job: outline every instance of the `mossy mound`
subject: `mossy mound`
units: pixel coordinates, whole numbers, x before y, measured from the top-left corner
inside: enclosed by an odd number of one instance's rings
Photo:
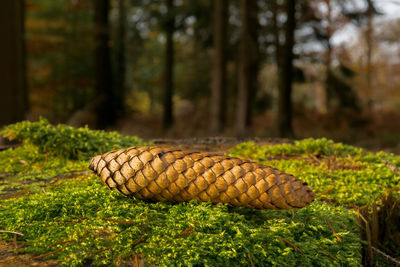
[[[0,230],[15,231],[25,234],[16,241],[27,243],[20,251],[56,259],[63,265],[109,265],[130,261],[136,257],[161,266],[236,266],[247,265],[264,266],[268,265],[287,266],[361,266],[361,242],[353,210],[349,206],[367,203],[398,183],[398,178],[381,161],[382,157],[395,164],[400,164],[400,157],[382,153],[374,154],[326,140],[304,140],[293,145],[259,146],[249,143],[239,145],[232,151],[232,155],[248,158],[276,167],[293,174],[306,181],[316,190],[318,200],[306,208],[293,211],[255,210],[194,202],[186,203],[150,203],[133,198],[128,198],[108,190],[97,177],[87,172],[87,157],[99,152],[97,136],[109,141],[100,145],[109,148],[145,144],[139,139],[85,129],[76,129],[62,125],[53,128],[43,120],[37,123],[24,122],[6,127],[3,131],[6,135],[21,138],[25,142],[20,147],[0,152],[0,172],[5,174],[0,183],[0,193],[15,191],[21,192],[20,197],[0,200]],[[0,234],[1,239],[12,242],[12,234]],[[75,136],[83,131],[85,137],[74,143]],[[64,143],[60,149],[56,143]],[[352,193],[347,193],[346,188],[350,188]]]
[[[384,162],[385,160],[396,166],[400,166],[400,157],[395,155],[382,152],[376,153],[366,152],[362,149],[340,143],[335,143],[331,140],[323,139],[304,139],[291,144],[282,144],[270,146],[258,146],[251,142],[243,143],[239,145],[231,151],[231,155],[249,159],[274,167],[291,174],[307,182],[316,194],[317,198],[334,203],[347,206],[362,205],[367,205],[378,200],[388,189],[398,188],[400,181],[400,176],[391,170]],[[396,192],[394,196],[400,196]]]
[[[37,146],[41,152],[49,153],[71,159],[88,159],[94,155],[103,153],[115,149],[137,145],[146,145],[143,141],[134,136],[123,136],[115,132],[109,132],[90,130],[87,127],[83,128],[76,128],[61,124],[57,126],[53,126],[45,119],[41,118],[38,122],[34,122],[24,121],[4,127],[0,132],[1,135],[11,140],[16,139],[21,140],[25,143],[28,143]]]
[[[24,233],[27,244],[23,251],[39,255],[64,248],[53,256],[67,265],[78,265],[88,262],[96,265],[115,263],[119,260],[132,260],[137,253],[148,262],[165,266],[190,265],[203,264],[207,266],[228,266],[249,265],[250,259],[259,266],[275,264],[281,266],[309,266],[318,262],[321,266],[338,265],[357,265],[360,261],[360,242],[355,221],[350,211],[317,202],[307,208],[293,212],[285,211],[257,211],[196,202],[175,204],[165,203],[147,203],[143,201],[125,197],[110,191],[97,181],[96,176],[77,181],[65,180],[50,188],[46,188],[46,193],[38,193],[28,197],[4,201],[1,204],[5,210],[0,215],[0,227]],[[332,233],[327,222],[331,224],[342,242]],[[142,242],[136,244],[142,237]]]

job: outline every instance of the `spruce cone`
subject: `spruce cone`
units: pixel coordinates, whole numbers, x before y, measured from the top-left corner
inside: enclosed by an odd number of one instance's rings
[[[169,201],[180,202],[194,199],[198,201],[210,201],[214,203],[227,203],[233,206],[241,206],[260,209],[286,209],[301,208],[311,203],[315,196],[306,183],[290,175],[271,167],[245,160],[221,155],[163,148],[151,146],[149,147],[134,147],[113,151],[94,157],[91,161],[89,168],[99,175],[105,185],[125,195],[132,195],[137,198],[161,201]]]

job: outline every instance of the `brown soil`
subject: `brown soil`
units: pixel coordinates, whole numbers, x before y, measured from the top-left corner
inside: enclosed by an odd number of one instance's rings
[[[0,241],[0,267],[14,267],[37,266],[44,267],[53,266],[57,266],[58,262],[54,260],[46,260],[36,259],[32,256],[27,254],[20,254],[14,250],[14,245],[7,243],[3,241]]]

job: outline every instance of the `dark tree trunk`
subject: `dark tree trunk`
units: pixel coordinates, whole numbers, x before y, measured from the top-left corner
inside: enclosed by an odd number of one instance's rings
[[[332,87],[332,83],[333,75],[331,68],[332,56],[332,52],[331,37],[333,33],[332,24],[333,26],[332,16],[332,12],[331,1],[329,0],[325,0],[327,7],[327,17],[328,23],[327,30],[326,35],[327,33],[326,45],[327,47],[325,63],[326,67],[325,82],[325,97],[326,109],[329,110],[333,108],[333,104],[334,90]]]
[[[2,39],[0,43],[0,84],[1,88],[0,93],[0,127],[4,125],[16,122],[24,119],[28,108],[28,100],[26,84],[25,68],[25,53],[24,30],[24,0],[14,0],[12,1],[3,1],[1,5],[0,14],[0,35]]]
[[[282,59],[279,70],[279,96],[278,119],[278,132],[280,136],[285,137],[292,137],[294,136],[292,124],[292,106],[291,97],[292,93],[293,73],[293,60],[294,56],[293,51],[294,42],[295,20],[295,0],[286,0],[285,7],[286,12],[287,16],[287,20],[285,26],[285,43],[283,47],[281,55]]]
[[[335,94],[334,90],[335,90],[332,86],[333,79],[333,75],[331,67],[332,57],[332,47],[330,39],[330,37],[327,41],[327,47],[325,63],[325,96],[326,110],[330,110],[333,109],[334,105],[334,100]]]
[[[373,104],[373,96],[372,77],[373,73],[372,66],[372,61],[373,39],[373,19],[372,4],[369,3],[369,5],[367,13],[367,28],[365,33],[367,48],[367,64],[366,68],[367,84],[368,97],[368,101],[367,103],[369,108],[372,108]]]
[[[260,57],[258,41],[259,27],[258,16],[258,12],[257,1],[247,1],[249,12],[248,16],[249,34],[250,50],[248,55],[249,57],[249,75],[247,112],[246,117],[246,127],[248,128],[252,126],[252,121],[254,102],[257,94]]]
[[[251,112],[254,96],[256,92],[255,88],[257,83],[258,59],[257,29],[256,25],[258,25],[257,18],[257,1],[242,0],[240,1],[241,15],[241,20],[242,24],[241,29],[241,37],[239,45],[238,79],[237,110],[235,128],[236,136],[242,136],[246,135],[247,128],[251,123]]]
[[[165,63],[165,69],[164,80],[165,84],[164,99],[163,127],[164,131],[168,129],[173,125],[173,102],[172,100],[174,92],[173,76],[174,62],[174,57],[173,36],[175,25],[175,18],[173,10],[173,0],[166,0],[167,10],[168,8],[167,18],[165,27],[166,33]]]
[[[125,110],[125,106],[124,101],[126,90],[126,60],[125,53],[126,31],[126,13],[125,8],[126,10],[125,0],[118,0],[118,11],[119,15],[118,20],[118,27],[117,46],[116,51],[117,49],[117,60],[116,87],[116,97],[119,104],[119,111],[124,114]]]
[[[239,48],[239,52],[238,54],[239,58],[238,63],[238,82],[237,105],[237,111],[235,125],[235,132],[237,136],[244,136],[246,132],[246,117],[248,98],[248,72],[248,66],[249,66],[247,53],[248,37],[246,34],[248,33],[248,26],[247,15],[248,11],[247,7],[246,0],[240,0],[241,20],[242,23],[241,28]]]
[[[281,55],[282,51],[282,46],[280,40],[280,29],[278,23],[278,16],[279,8],[278,4],[276,0],[272,1],[271,1],[273,16],[272,22],[273,24],[273,33],[274,39],[275,53],[276,65],[279,73],[281,66],[282,59]]]
[[[95,15],[94,13],[95,41],[95,90],[98,97],[96,105],[97,127],[102,128],[112,125],[116,122],[117,116],[118,103],[112,87],[112,74],[109,43],[109,23],[108,19],[109,7],[109,0],[94,0],[94,5]]]
[[[213,36],[214,40],[213,71],[213,76],[211,96],[210,128],[211,134],[218,134],[222,132],[225,126],[226,120],[226,78],[227,36],[228,10],[228,0],[216,0],[214,3],[214,32]]]

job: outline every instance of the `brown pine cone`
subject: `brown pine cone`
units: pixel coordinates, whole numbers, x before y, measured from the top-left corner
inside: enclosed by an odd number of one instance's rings
[[[311,203],[315,196],[306,183],[288,174],[268,166],[246,160],[215,154],[187,151],[150,146],[145,147],[134,147],[113,151],[94,157],[91,161],[89,168],[99,175],[105,185],[125,195],[132,195],[137,198],[150,200],[179,202],[193,200],[217,203],[227,203],[233,206],[241,206],[260,209],[286,209],[301,208]]]

